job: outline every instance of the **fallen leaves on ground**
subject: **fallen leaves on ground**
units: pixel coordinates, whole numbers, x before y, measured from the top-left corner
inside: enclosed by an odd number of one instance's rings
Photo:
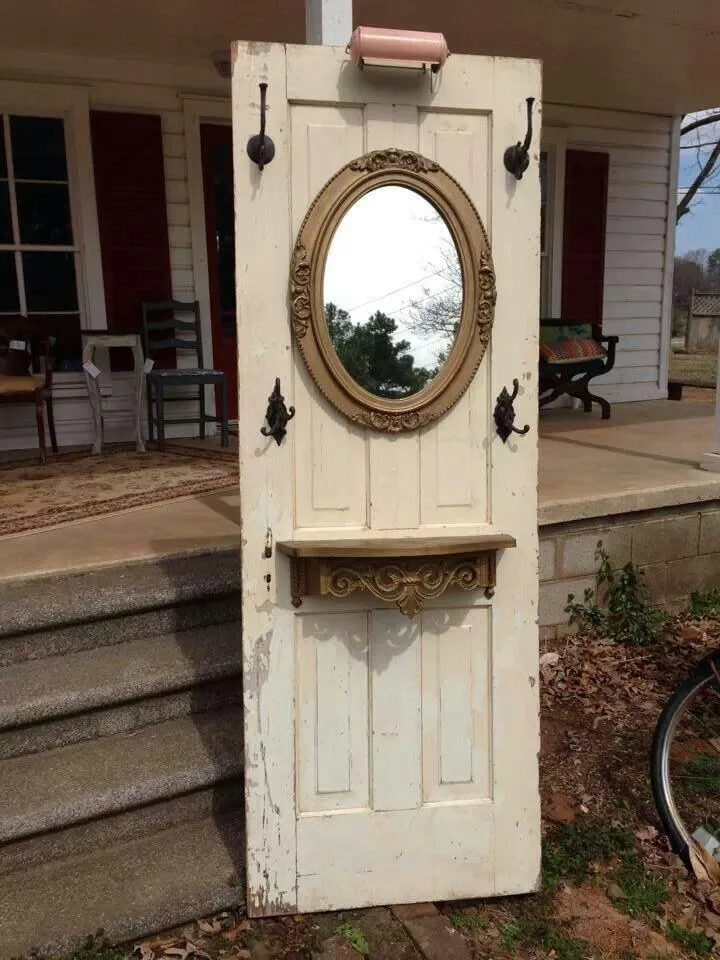
[[[139,960],[210,960],[209,954],[191,940],[183,937],[174,937],[176,938],[150,940],[136,945],[133,951],[133,957]],[[200,921],[197,926],[206,922]]]

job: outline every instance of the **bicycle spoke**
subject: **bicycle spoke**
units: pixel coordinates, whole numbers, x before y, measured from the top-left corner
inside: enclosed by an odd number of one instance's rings
[[[709,729],[714,736],[713,738],[708,740],[708,743],[714,746],[719,755],[720,753],[720,749],[715,744],[715,740],[720,741],[720,732],[717,732],[708,722],[688,711],[687,716],[697,721],[701,725]]]

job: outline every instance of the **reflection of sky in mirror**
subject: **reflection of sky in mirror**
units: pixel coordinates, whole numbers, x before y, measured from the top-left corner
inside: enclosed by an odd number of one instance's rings
[[[457,253],[450,231],[434,206],[418,193],[405,187],[385,186],[367,193],[349,209],[337,227],[328,252],[324,278],[324,301],[348,312],[353,323],[363,323],[378,310],[391,317],[397,325],[395,340],[409,340],[416,367],[433,367],[441,351],[448,352],[452,339],[436,330],[424,334],[413,328],[412,303],[424,306],[458,288],[459,263],[454,277],[449,275],[448,260],[457,264]]]

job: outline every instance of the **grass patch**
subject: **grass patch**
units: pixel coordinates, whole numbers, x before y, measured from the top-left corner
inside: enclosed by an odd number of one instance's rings
[[[481,913],[474,911],[466,911],[450,915],[450,919],[454,926],[459,929],[472,930],[486,930],[489,925],[488,921]]]
[[[657,915],[670,895],[665,883],[646,870],[638,853],[635,837],[627,830],[578,822],[571,825],[558,827],[547,837],[543,852],[543,888],[550,893],[554,893],[562,881],[575,885],[583,883],[589,877],[591,864],[605,864],[618,860],[618,865],[612,872],[612,879],[620,887],[624,896],[615,900],[616,907],[633,917],[651,917]]]
[[[587,942],[571,937],[565,926],[552,917],[552,901],[546,894],[520,905],[516,918],[500,926],[501,942],[504,950],[511,954],[516,953],[518,949],[524,947],[535,951],[539,949],[551,955],[557,960],[582,960],[591,954]]]
[[[367,957],[370,953],[370,949],[368,941],[364,933],[360,930],[349,923],[344,923],[336,928],[336,934],[341,936],[361,955]]]
[[[554,892],[562,880],[578,886],[589,876],[591,863],[606,863],[613,859],[626,857],[636,853],[636,840],[630,832],[616,828],[578,822],[571,825],[559,826],[548,835],[543,850],[542,875],[543,887],[550,892]]]
[[[682,788],[685,793],[699,794],[705,797],[720,797],[720,757],[701,754],[693,757],[682,766],[682,776],[687,779],[682,780]]]
[[[71,953],[65,955],[61,960],[123,960],[127,956],[127,952],[116,946],[112,946],[105,937],[103,931],[98,931],[96,935],[88,937],[84,944]]]
[[[703,933],[695,932],[677,923],[670,923],[667,931],[670,938],[684,949],[700,957],[710,956],[715,942],[709,937]]]
[[[717,617],[720,617],[720,588],[715,587],[708,590],[702,591],[697,590],[692,592],[689,607],[689,612],[691,616],[701,619]]]
[[[670,897],[669,890],[661,880],[647,871],[637,853],[624,857],[620,866],[614,873],[614,879],[626,897],[615,901],[616,907],[634,918],[649,919],[658,915],[663,905]]]
[[[669,361],[669,376],[671,380],[680,380],[687,383],[714,384],[717,370],[717,354],[690,354],[671,351]]]
[[[511,921],[502,925],[500,929],[502,948],[508,952],[514,951],[520,944],[522,936],[522,929],[519,923]]]

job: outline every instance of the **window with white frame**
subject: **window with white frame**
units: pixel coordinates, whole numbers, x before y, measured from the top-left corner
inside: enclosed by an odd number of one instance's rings
[[[72,215],[66,143],[65,120],[56,116],[42,116],[5,112],[0,115],[0,314],[51,314],[57,316],[58,324],[52,326],[56,339],[56,368],[60,370],[80,370],[77,262],[79,246]]]

